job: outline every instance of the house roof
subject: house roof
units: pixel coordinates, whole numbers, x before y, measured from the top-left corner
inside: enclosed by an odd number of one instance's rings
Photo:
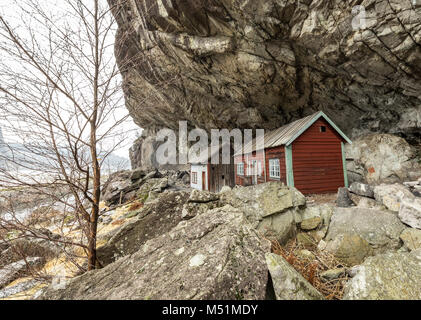
[[[265,133],[263,137],[254,139],[250,142],[244,146],[244,150],[248,153],[256,151],[256,145],[261,146],[263,145],[262,139],[264,139],[264,149],[283,145],[288,146],[294,141],[311,126],[315,122],[320,118],[324,118],[337,132],[346,142],[352,144],[352,141],[335,125],[332,120],[325,115],[322,111],[313,114],[285,125],[277,129]],[[236,153],[235,155],[240,155],[240,153]]]

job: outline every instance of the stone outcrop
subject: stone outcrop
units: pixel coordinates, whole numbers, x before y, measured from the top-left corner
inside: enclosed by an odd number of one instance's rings
[[[388,209],[392,211],[399,212],[401,204],[404,199],[410,199],[414,198],[411,192],[404,186],[400,184],[393,184],[389,185],[387,184],[383,184],[375,187],[374,190],[375,198],[378,202],[382,204]]]
[[[417,198],[413,197],[415,198],[407,198],[403,199],[403,200],[400,207],[398,215],[402,222],[414,228],[421,229],[421,198]]]
[[[335,257],[339,261],[347,266],[353,266],[358,265],[364,261],[364,259],[374,254],[374,250],[366,240],[354,233],[346,233],[344,234],[340,234],[326,244],[326,250],[330,251]]]
[[[152,200],[154,198],[160,193],[167,189],[179,190],[186,189],[189,185],[189,177],[188,173],[184,171],[166,170],[159,171],[155,169],[151,170],[136,169],[136,170],[119,171],[111,175],[105,183],[102,189],[102,199],[108,206],[117,205],[138,198],[142,198],[145,202],[148,199]]]
[[[282,257],[273,253],[268,253],[266,256],[266,261],[268,266],[274,289],[276,298],[278,300],[324,300],[323,295],[318,291],[300,274]]]
[[[127,106],[136,123],[146,130],[142,146],[154,146],[156,130],[163,127],[178,128],[178,120],[188,120],[192,127],[198,126],[208,131],[213,128],[273,128],[320,109],[326,112],[346,133],[358,136],[370,132],[388,132],[401,135],[417,143],[421,124],[420,71],[420,6],[411,2],[375,0],[361,5],[366,6],[364,13],[356,2],[337,1],[292,1],[262,0],[258,2],[250,0],[232,1],[206,0],[131,1],[109,0],[119,26],[116,44],[117,58],[123,73]],[[360,18],[365,13],[366,19]]]
[[[405,248],[406,248],[411,251],[414,250],[421,249],[421,230],[411,228],[407,228],[401,233],[400,238],[404,243]]]
[[[188,299],[265,299],[268,274],[265,258],[270,249],[269,243],[258,236],[239,210],[229,206],[225,206],[197,216],[190,220],[181,222],[169,232],[148,241],[140,246],[136,253],[122,258],[102,269],[86,273],[69,281],[65,289],[55,290],[51,285],[43,294],[40,299]]]
[[[365,184],[357,182],[353,182],[349,188],[349,191],[357,195],[366,197],[370,198],[374,198],[374,190],[372,186]]]
[[[220,206],[219,197],[217,194],[205,191],[193,190],[191,193],[187,203],[184,204],[182,212],[182,218],[187,220],[192,218],[197,215]]]
[[[420,270],[421,260],[421,249],[409,253],[387,253],[368,258],[362,265],[357,267],[355,276],[345,285],[344,300],[421,300],[421,274]]]
[[[62,251],[62,244],[53,241],[58,239],[63,240],[59,235],[54,235],[58,237],[49,237],[50,240],[42,238],[36,238],[29,234],[21,235],[22,238],[10,241],[10,246],[6,249],[0,252],[0,268],[12,263],[16,262],[24,258],[37,256],[46,259],[50,259],[59,255]],[[33,230],[34,234],[37,234],[37,230]],[[38,234],[38,236],[45,236],[42,234]]]
[[[354,234],[360,237],[369,243],[372,248],[377,252],[383,252],[392,249],[399,249],[401,245],[399,236],[405,228],[405,226],[393,212],[359,208],[336,208],[333,214],[326,239],[328,241],[334,241],[338,236],[348,234]]]
[[[22,276],[24,276],[30,268],[36,268],[41,266],[45,259],[38,257],[29,257],[24,260],[20,260],[12,263],[3,267],[0,271],[0,289]]]
[[[336,205],[339,207],[346,208],[350,207],[355,206],[355,204],[351,198],[350,192],[349,192],[347,188],[340,188],[339,187],[336,201]]]
[[[369,184],[392,183],[416,179],[421,176],[421,164],[420,159],[421,155],[419,149],[408,144],[403,138],[389,134],[376,134],[369,135],[360,139],[353,141],[352,145],[347,145],[347,167],[349,176],[352,181],[365,182]]]
[[[137,252],[142,245],[147,241],[168,232],[178,224],[182,219],[182,213],[183,205],[187,200],[190,195],[186,192],[164,192],[154,201],[148,202],[140,209],[134,221],[130,221],[125,224],[102,246],[98,248],[97,254],[98,258],[102,265],[107,265],[124,256]]]
[[[144,179],[149,172],[143,170],[137,169],[139,170],[127,171],[123,171],[117,172],[111,175],[105,183],[102,189],[102,198],[106,203],[110,205],[123,203],[130,200],[136,196],[136,191],[142,184],[146,179]],[[151,176],[146,177],[148,178],[154,178],[160,175],[156,172],[152,172]]]
[[[220,194],[220,201],[231,205],[243,211],[248,219],[253,225],[259,231],[269,238],[277,240],[283,243],[295,235],[297,222],[301,220],[302,209],[305,207],[306,201],[305,197],[295,188],[286,186],[276,182],[271,182],[263,184],[246,187],[238,187],[230,191]]]
[[[421,198],[416,196],[403,185],[397,184],[392,185],[382,185],[375,187],[374,191],[376,200],[381,203],[390,210],[398,212],[398,215],[402,222],[408,225],[413,228],[421,229]]]
[[[167,190],[152,197],[150,191],[144,206],[135,212],[137,218],[128,222],[110,236],[104,245],[98,248],[98,258],[102,265],[107,265],[119,258],[136,252],[146,241],[166,233],[182,220],[189,220],[199,215],[205,214],[210,210],[223,207],[226,203],[242,211],[245,217],[259,233],[282,242],[286,241],[294,236],[297,223],[301,221],[302,209],[305,205],[305,198],[297,189],[287,187],[279,183],[274,182],[255,186],[235,188],[219,194],[203,191],[194,190],[190,192]],[[332,210],[329,208],[316,208],[313,213],[320,221],[320,228],[326,230]],[[138,195],[145,188],[149,190],[148,183],[156,179],[149,179],[139,188]],[[308,213],[305,217],[310,217]]]
[[[306,233],[300,233],[298,238],[303,242],[308,244],[313,243],[311,244],[317,243],[324,238],[327,232],[330,222],[331,217],[333,213],[334,207],[332,204],[322,204],[320,205],[307,206],[302,212],[301,215],[296,216],[296,222],[299,223],[300,229],[304,231],[309,231]]]

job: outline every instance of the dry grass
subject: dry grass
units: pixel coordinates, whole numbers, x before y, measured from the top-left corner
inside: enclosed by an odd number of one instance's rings
[[[136,202],[131,203],[129,207],[128,208],[129,213],[131,211],[135,211],[141,209],[144,205],[143,203],[139,201],[134,201]]]
[[[324,204],[328,203],[333,204],[335,203],[337,197],[337,193],[330,193],[326,194],[314,194],[306,196],[307,201],[311,203],[318,204]]]
[[[284,246],[282,246],[276,241],[272,241],[272,249],[274,253],[280,255],[289,263],[311,284],[329,300],[338,300],[342,299],[345,284],[349,277],[347,274],[342,278],[329,281],[322,281],[320,274],[327,270],[344,267],[334,256],[329,253],[324,251],[320,251],[316,248],[306,248],[303,246],[298,244],[294,238]],[[306,249],[314,254],[315,258],[314,260],[309,260],[299,256],[298,251]]]
[[[121,219],[117,220],[116,220],[111,223],[111,225],[115,226],[119,226],[123,224],[124,224],[125,220]]]

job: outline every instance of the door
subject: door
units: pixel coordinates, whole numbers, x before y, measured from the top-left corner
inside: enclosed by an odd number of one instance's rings
[[[202,171],[202,190],[207,190],[206,185],[206,172],[204,171]]]

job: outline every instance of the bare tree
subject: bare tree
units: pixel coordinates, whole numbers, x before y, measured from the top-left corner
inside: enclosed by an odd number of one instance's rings
[[[59,3],[30,0],[20,0],[14,4],[21,15],[14,19],[0,15],[0,126],[16,141],[0,142],[0,188],[19,190],[23,187],[37,194],[47,195],[48,199],[61,206],[59,210],[65,216],[71,213],[82,232],[85,241],[51,239],[46,235],[35,232],[14,213],[18,210],[10,203],[4,206],[11,214],[8,219],[0,218],[0,226],[7,230],[19,229],[33,236],[55,241],[64,246],[69,245],[82,247],[88,258],[88,270],[95,269],[97,264],[96,251],[97,225],[100,212],[101,190],[101,169],[110,153],[126,141],[124,124],[128,116],[124,103],[121,87],[121,77],[113,55],[116,26],[111,11],[119,8],[109,7],[105,1],[95,0],[66,0]],[[120,68],[135,63],[131,56],[129,61],[120,60]],[[121,58],[125,53],[115,52]]]

